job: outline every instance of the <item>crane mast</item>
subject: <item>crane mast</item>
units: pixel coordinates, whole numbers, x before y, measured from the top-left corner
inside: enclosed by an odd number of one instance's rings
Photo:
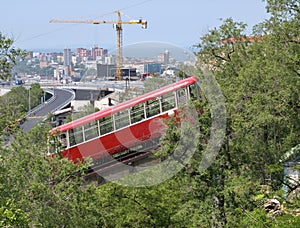
[[[123,63],[122,60],[123,60],[122,53],[122,29],[123,31],[122,25],[127,24],[141,24],[143,29],[147,29],[147,21],[141,19],[137,20],[123,21],[121,19],[121,14],[120,10],[116,10],[118,11],[114,11],[114,13],[117,13],[118,17],[117,21],[111,20],[72,20],[58,19],[54,19],[50,20],[50,23],[79,23],[94,24],[98,25],[99,24],[113,24],[115,27],[117,33],[116,48],[116,80],[122,80],[122,75],[121,68]]]
[[[116,59],[117,57],[116,64],[116,80],[121,80],[122,76],[121,67],[123,65],[122,46],[122,32],[121,15],[119,10],[117,11],[118,15],[118,24],[116,24],[117,38],[117,45],[116,52],[117,50]]]

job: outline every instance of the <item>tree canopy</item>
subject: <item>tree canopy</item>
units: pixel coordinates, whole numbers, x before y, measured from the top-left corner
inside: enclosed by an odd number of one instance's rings
[[[176,175],[159,185],[136,188],[110,183],[99,186],[94,182],[87,182],[84,177],[89,164],[74,164],[64,159],[56,158],[50,159],[45,155],[47,151],[46,136],[50,126],[46,124],[38,126],[27,134],[17,131],[14,135],[15,139],[10,146],[0,147],[0,226],[13,227],[136,227],[298,227],[300,223],[299,208],[299,181],[284,194],[284,187],[289,184],[284,175],[282,159],[286,153],[300,144],[300,90],[299,70],[300,52],[300,21],[299,0],[266,0],[270,18],[253,27],[252,34],[247,34],[247,25],[242,22],[235,22],[232,18],[224,19],[220,27],[209,30],[196,44],[198,61],[196,73],[201,82],[206,77],[214,77],[222,92],[226,103],[226,134],[221,148],[213,163],[202,172],[198,168],[212,133],[211,129],[213,117],[211,113],[212,105],[203,90],[202,99],[194,103],[200,113],[196,121],[201,131],[193,138],[197,143],[197,151],[189,163]],[[160,150],[156,155],[163,159],[174,151],[180,136],[179,130],[174,122],[170,122],[167,134],[163,138]],[[275,196],[285,206],[278,214],[263,210],[264,203]],[[16,102],[25,111],[27,105],[17,101],[14,103],[6,103],[9,113],[1,112],[1,120],[15,114]],[[25,94],[24,88],[18,87],[13,93]],[[1,62],[6,71],[11,68]],[[6,42],[3,38],[0,43]],[[82,175],[69,175],[76,173]]]
[[[0,79],[4,80],[8,80],[11,76],[11,71],[17,61],[17,58],[21,58],[25,56],[26,54],[27,53],[19,48],[14,48],[13,45],[14,40],[11,38],[9,38],[4,35],[0,32]]]

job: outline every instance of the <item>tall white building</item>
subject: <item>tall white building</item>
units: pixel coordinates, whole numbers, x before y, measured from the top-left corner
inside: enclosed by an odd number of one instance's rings
[[[65,75],[69,76],[71,75],[71,71],[72,55],[71,49],[67,48],[65,48],[64,51],[64,67]]]
[[[72,56],[71,49],[67,48],[65,48],[64,51],[64,66],[71,66]]]
[[[170,54],[168,50],[167,50],[163,53],[159,53],[157,57],[158,57],[158,62],[165,64],[168,64],[170,61]]]

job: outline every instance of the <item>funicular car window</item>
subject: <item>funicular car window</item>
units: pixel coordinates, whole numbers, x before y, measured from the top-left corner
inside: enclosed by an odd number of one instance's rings
[[[163,112],[171,109],[175,108],[176,105],[175,100],[175,93],[172,92],[164,95],[163,95],[161,100],[162,106],[162,110]]]
[[[76,141],[74,133],[74,131],[75,130],[71,129],[67,132],[69,132],[69,139],[70,147],[76,145]]]
[[[67,148],[68,144],[67,143],[67,137],[65,132],[61,132],[63,133],[60,133],[59,137],[61,138],[59,139],[60,145],[59,145],[61,149],[63,149]]]
[[[189,86],[190,97],[191,99],[192,100],[198,99],[197,100],[200,98],[199,89],[198,85],[195,83]]]
[[[179,89],[177,92],[178,104],[184,104],[186,103],[188,99],[187,95],[187,91],[186,88],[181,88],[183,89]]]
[[[110,115],[105,117],[104,117],[100,119],[99,120],[100,130],[100,134],[103,135],[108,133],[112,131],[113,131],[112,116]]]
[[[70,130],[69,131],[69,138],[70,146],[74,146],[75,145],[83,142],[84,141],[83,136],[82,126],[81,126],[74,128]]]
[[[88,140],[95,138],[99,136],[98,125],[97,121],[93,120],[95,121],[92,121],[84,125],[84,131],[85,141]]]
[[[138,104],[132,107],[130,111],[131,124],[137,123],[138,122],[145,118],[144,113],[144,103],[140,103],[142,104]]]
[[[129,112],[127,108],[126,110],[122,110],[114,114],[114,117],[116,129],[120,129],[121,128],[129,125]]]
[[[160,100],[157,98],[155,98],[146,102],[146,112],[147,118],[150,117],[154,116],[160,113]]]

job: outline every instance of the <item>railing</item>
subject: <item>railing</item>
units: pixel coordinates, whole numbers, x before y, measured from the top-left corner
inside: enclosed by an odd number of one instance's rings
[[[75,92],[73,90],[67,89],[60,89],[63,90],[67,91],[73,94],[72,95],[68,100],[67,100],[59,106],[57,106],[53,111],[52,109],[52,113],[64,107],[73,100],[74,100],[75,96]]]
[[[27,112],[26,117],[27,117],[34,114],[44,107],[46,105],[45,102],[35,107]],[[53,90],[50,90],[44,89],[45,92],[52,94],[52,96],[49,100],[48,98],[47,104],[55,100],[56,99],[56,95]]]
[[[44,107],[50,103],[51,103],[56,99],[56,95],[53,89],[50,89],[44,88],[44,91],[47,93],[52,94],[52,96],[51,98],[47,100],[47,103],[45,102],[35,107],[27,112],[26,117],[30,116],[36,113],[42,109]],[[55,108],[56,109],[52,110],[52,113],[60,109],[65,106],[72,101],[75,97],[75,92],[71,90],[67,89],[61,89],[67,91],[73,94],[72,95],[72,96],[63,103]]]

